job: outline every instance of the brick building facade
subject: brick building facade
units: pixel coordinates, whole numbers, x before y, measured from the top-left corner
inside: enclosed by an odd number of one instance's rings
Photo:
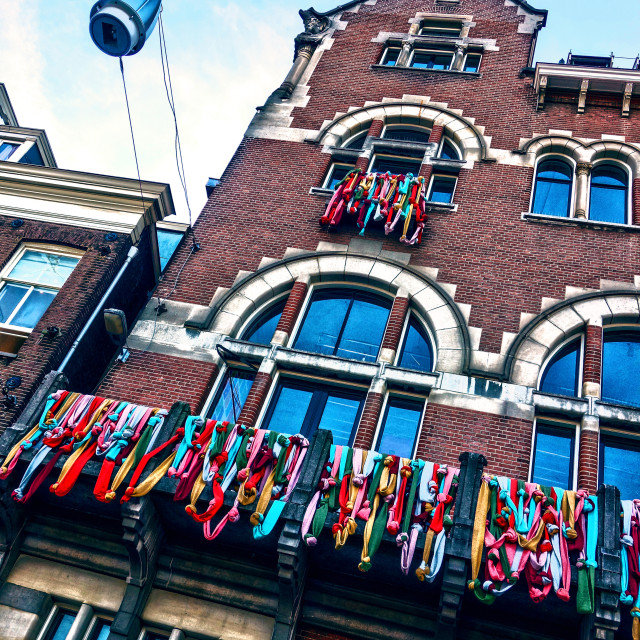
[[[345,568],[332,550],[300,551],[301,510],[289,509],[277,546],[255,545],[241,533],[222,535],[218,546],[202,542],[170,499],[174,478],[163,478],[152,497],[118,511],[90,512],[80,496],[60,516],[44,496],[37,503],[40,515],[60,542],[65,560],[52,556],[47,541],[31,542],[8,572],[7,584],[29,590],[34,601],[82,602],[87,620],[99,614],[115,620],[109,638],[227,638],[505,638],[619,638],[630,632],[630,618],[621,615],[615,585],[620,576],[619,490],[626,501],[636,497],[640,403],[637,385],[640,193],[640,70],[614,68],[613,60],[575,55],[562,64],[533,63],[536,39],[547,17],[523,0],[372,0],[349,3],[330,12],[300,11],[306,30],[296,38],[292,70],[254,117],[238,149],[194,226],[202,248],[183,242],[129,336],[130,358],[110,368],[97,395],[188,414],[308,436],[332,431],[334,444],[372,450],[462,467],[452,535],[445,548],[443,578],[417,587],[389,569],[360,575]],[[533,605],[519,587],[487,609],[467,592],[475,502],[483,466],[488,473],[522,482],[599,493],[599,559],[592,615],[579,615],[556,602]],[[83,532],[104,521],[106,551],[78,550],[63,526],[73,516]],[[77,592],[27,579],[39,565],[57,577],[67,570],[86,586]],[[89,595],[98,574],[109,576],[104,600]],[[119,515],[125,527],[124,546],[114,543]],[[310,471],[305,489],[309,500],[319,479]],[[572,595],[581,587],[574,568]],[[345,193],[353,179],[362,191]],[[317,474],[326,461],[317,453]]]

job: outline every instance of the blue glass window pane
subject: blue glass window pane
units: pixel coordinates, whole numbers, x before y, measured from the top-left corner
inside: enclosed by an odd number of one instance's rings
[[[63,285],[79,261],[79,258],[59,255],[33,250],[27,250],[9,274],[9,278],[31,283],[59,287]]]
[[[318,428],[330,430],[333,434],[333,443],[337,445],[349,446],[351,437],[359,412],[361,401],[354,398],[347,398],[329,394]]]
[[[419,173],[421,165],[421,160],[410,161],[397,159],[398,158],[390,158],[382,156],[376,156],[373,164],[371,168],[372,172],[384,173],[389,172],[395,175],[405,175],[409,173],[413,174],[415,177]]]
[[[161,271],[164,271],[169,261],[183,238],[183,234],[179,232],[175,232],[163,229],[157,229],[157,234],[159,250]]]
[[[474,55],[467,55],[464,67],[464,71],[471,72],[477,72],[479,69],[481,59],[481,55],[472,54]]]
[[[365,131],[351,139],[348,143],[344,145],[344,148],[353,149],[361,149],[363,145],[365,139],[368,133]]]
[[[65,640],[72,626],[76,616],[75,614],[61,613],[57,619],[54,626],[53,635],[51,635],[50,640]]]
[[[99,621],[94,631],[92,636],[92,640],[108,640],[111,624],[103,621]]]
[[[445,140],[442,147],[440,156],[443,159],[459,160],[459,155],[457,151],[453,145],[449,141]]]
[[[425,372],[430,372],[432,369],[433,356],[431,344],[419,327],[413,318],[409,324],[407,335],[399,363],[400,367],[408,368]]]
[[[413,450],[422,412],[422,408],[417,405],[413,407],[391,401],[388,405],[380,439],[376,449],[381,453],[408,458],[413,457]]]
[[[603,349],[603,362],[602,397],[604,401],[640,407],[640,337],[627,334],[616,334],[607,336],[605,333]]]
[[[351,301],[350,296],[337,296],[329,298],[321,296],[317,296],[313,299],[295,344],[295,348],[317,353],[333,355]]]
[[[30,150],[19,160],[19,163],[29,164],[39,166],[44,166],[44,162],[41,154],[36,144],[34,144]]]
[[[8,160],[15,151],[20,145],[8,143],[4,143],[0,143],[0,161]]]
[[[384,136],[385,139],[422,143],[429,143],[430,132],[426,130],[421,131],[421,130],[408,127],[389,127],[385,129]]]
[[[608,165],[605,165],[594,168],[592,175],[592,184],[626,188],[627,184],[627,179],[626,174],[622,169]]]
[[[640,467],[640,451],[632,449],[625,448],[621,445],[608,444],[606,442],[603,447],[603,477],[600,482],[607,484],[614,485],[620,489],[621,499],[626,500],[636,499],[640,494],[640,473],[637,472]]]
[[[540,386],[540,390],[549,393],[568,396],[578,396],[579,364],[580,340],[576,340],[565,347],[556,354],[548,365],[543,375]]]
[[[363,361],[375,362],[389,315],[389,309],[369,301],[356,299],[353,303],[344,328],[336,354],[342,357]]]
[[[220,421],[228,421],[234,423],[239,415],[248,395],[255,376],[253,373],[237,371],[232,371],[226,375],[225,380],[219,393],[212,412],[209,418]]]
[[[429,200],[433,202],[438,202],[450,204],[452,200],[456,182],[455,178],[449,178],[437,176],[433,180]]]
[[[11,320],[11,324],[17,326],[30,329],[34,328],[55,297],[57,292],[45,289],[36,288],[31,291],[26,300]]]
[[[539,165],[537,177],[548,180],[557,180],[565,182],[572,182],[572,169],[567,163],[555,160],[548,160],[543,162]]]
[[[385,53],[385,55],[383,64],[387,66],[395,66],[399,57],[401,49],[397,48],[388,48]]]
[[[627,223],[627,190],[623,189],[600,187],[593,185],[591,189],[591,195],[589,215],[590,220],[608,222],[623,224]]]
[[[453,58],[453,54],[420,53],[416,52],[411,62],[411,67],[420,68],[442,70],[449,70]]]
[[[352,166],[338,165],[334,165],[329,182],[327,186],[328,188],[335,189],[336,185],[350,172],[355,168]]]
[[[573,471],[572,466],[574,442],[573,435],[554,430],[539,428],[536,437],[532,482],[548,487],[558,487],[568,489],[572,488],[572,481]]]
[[[0,322],[6,323],[11,315],[30,289],[30,287],[22,285],[18,285],[11,283],[6,283],[4,287],[0,291]]]
[[[256,344],[268,345],[270,344],[284,308],[284,303],[279,303],[273,307],[249,327],[243,339]]]
[[[533,206],[533,213],[562,217],[567,217],[569,213],[569,200],[571,192],[571,183],[564,183],[550,182],[538,179],[536,184],[536,188]]]
[[[286,434],[295,434],[301,432],[313,395],[313,391],[283,386],[280,391],[277,402],[270,419],[267,428]]]

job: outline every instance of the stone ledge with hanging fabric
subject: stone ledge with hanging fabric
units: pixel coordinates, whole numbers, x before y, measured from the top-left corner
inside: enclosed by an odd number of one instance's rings
[[[511,590],[524,572],[531,599],[537,603],[542,602],[553,589],[559,598],[567,603],[570,599],[572,561],[578,569],[577,610],[579,614],[590,614],[594,612],[596,558],[598,539],[598,501],[585,491],[572,491],[485,474],[478,497],[472,543],[472,578],[468,585],[478,599],[487,604]],[[483,581],[478,578],[485,548],[486,555]]]
[[[452,524],[451,511],[454,505],[458,484],[458,469],[419,460],[412,460],[349,447],[332,445],[315,494],[307,509],[302,526],[302,538],[309,547],[319,543],[329,512],[338,514],[338,521],[331,527],[337,551],[345,546],[349,537],[357,533],[361,523],[363,542],[359,569],[364,572],[371,570],[373,556],[380,547],[385,531],[394,537],[401,550],[401,569],[404,574],[409,573],[419,536],[425,535],[422,560],[415,572],[419,580],[433,582],[442,565],[447,533]]]
[[[631,607],[632,625],[632,634],[633,640],[640,640],[640,539],[640,500],[621,500],[621,543],[622,549],[621,558],[622,570],[620,603]]]
[[[320,221],[321,226],[337,227],[345,215],[352,218],[360,231],[360,235],[364,235],[367,227],[370,223],[382,225],[386,236],[398,229],[400,232],[399,242],[408,245],[421,244],[424,227],[427,220],[426,209],[427,184],[424,177],[411,174],[401,175],[394,175],[390,173],[365,173],[360,169],[354,169],[335,185],[334,192]]]

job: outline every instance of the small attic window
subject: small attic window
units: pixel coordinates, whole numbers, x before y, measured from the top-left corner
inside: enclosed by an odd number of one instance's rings
[[[462,22],[451,20],[440,20],[426,19],[421,24],[419,34],[429,36],[452,37],[459,37],[462,29]]]

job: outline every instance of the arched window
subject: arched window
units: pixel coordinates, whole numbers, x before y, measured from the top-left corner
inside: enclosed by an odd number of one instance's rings
[[[610,402],[640,407],[640,332],[630,331],[609,331],[604,334],[602,369],[602,400]]]
[[[440,158],[444,159],[453,160],[460,160],[460,154],[456,148],[449,140],[445,139],[442,145],[440,153]]]
[[[258,344],[266,345],[270,344],[279,321],[285,306],[284,300],[273,306],[251,323],[247,329],[243,334],[243,339],[250,342]]]
[[[367,130],[359,133],[347,140],[343,147],[349,149],[358,149],[356,150],[362,149],[365,140],[367,136]]]
[[[405,368],[426,372],[431,372],[433,368],[433,351],[431,343],[426,333],[416,318],[412,315],[408,324],[404,341],[398,362],[398,366]]]
[[[554,394],[575,397],[579,395],[581,351],[582,341],[580,337],[572,341],[558,350],[548,363],[541,378],[540,387],[541,391]]]
[[[569,217],[573,177],[572,167],[566,162],[558,159],[549,159],[541,162],[538,166],[535,184],[532,212],[540,214],[564,217]]]
[[[364,292],[341,289],[317,290],[313,295],[294,346],[297,349],[375,363],[382,340],[390,311],[390,303],[382,298]]]
[[[382,138],[406,142],[429,143],[430,131],[426,128],[406,126],[391,125],[386,127]]]
[[[598,221],[625,224],[627,220],[628,185],[628,174],[620,167],[608,163],[598,165],[592,170],[591,185],[589,219]]]

